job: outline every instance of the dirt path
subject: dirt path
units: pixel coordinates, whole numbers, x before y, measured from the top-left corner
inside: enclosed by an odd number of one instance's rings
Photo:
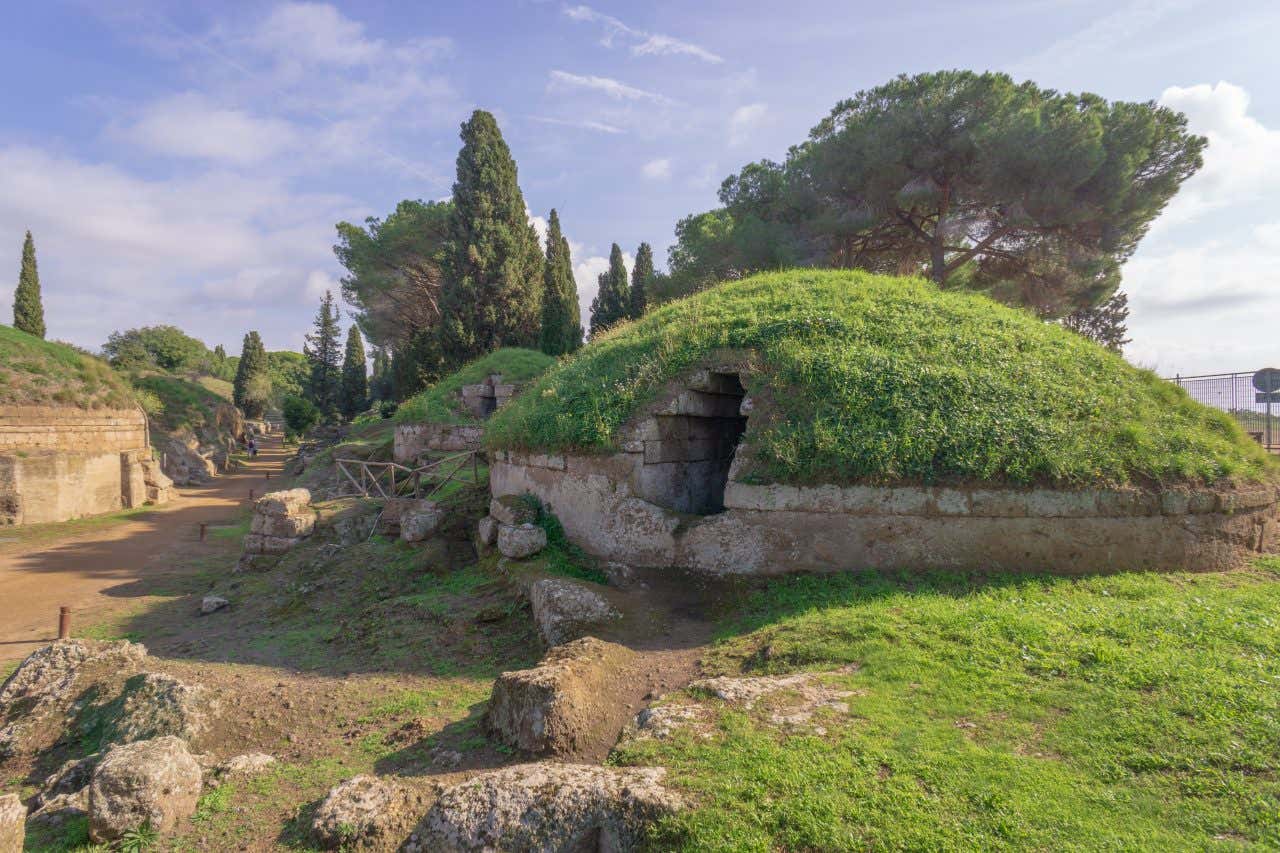
[[[135,605],[168,577],[195,570],[189,566],[204,552],[215,553],[217,545],[199,542],[199,523],[204,522],[212,526],[232,522],[252,491],[259,496],[273,487],[287,455],[278,436],[263,437],[259,455],[232,474],[222,476],[207,486],[175,489],[175,501],[97,529],[31,545],[24,543],[19,529],[15,544],[0,543],[0,663],[20,658],[55,637],[59,606],[71,606],[73,632]],[[171,559],[179,553],[185,558],[180,561]]]

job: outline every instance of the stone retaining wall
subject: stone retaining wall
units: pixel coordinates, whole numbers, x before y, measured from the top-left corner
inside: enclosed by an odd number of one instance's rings
[[[139,410],[108,410],[88,411],[67,407],[9,407],[0,412],[0,524],[27,524],[59,521],[169,500],[171,483],[151,459],[145,415]]]
[[[450,452],[460,452],[480,449],[485,429],[478,425],[452,425],[428,423],[407,423],[397,425],[394,435],[393,456],[395,461],[404,464],[416,462],[419,456],[429,451]]]
[[[1211,570],[1233,567],[1250,553],[1280,551],[1280,522],[1277,487],[1260,485],[1235,489],[1089,489],[1083,490],[834,486],[803,487],[744,484],[731,477],[725,492],[725,512],[704,516],[676,513],[644,499],[637,484],[643,469],[640,452],[593,456],[500,453],[491,464],[491,489],[495,497],[532,492],[558,516],[570,538],[594,556],[641,566],[691,568],[719,574],[761,574],[891,568],[1081,573],[1132,569]]]

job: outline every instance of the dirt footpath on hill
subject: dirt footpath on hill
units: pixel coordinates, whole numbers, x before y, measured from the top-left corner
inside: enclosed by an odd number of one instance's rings
[[[36,546],[24,542],[23,528],[0,529],[0,664],[19,659],[55,637],[60,605],[72,607],[72,633],[139,605],[145,589],[155,589],[156,582],[190,571],[203,552],[216,553],[216,545],[199,542],[199,523],[204,522],[212,526],[231,523],[246,504],[251,488],[257,496],[271,490],[287,456],[277,435],[261,438],[259,455],[236,471],[218,478],[207,486],[175,489],[175,501],[88,531],[40,541]],[[183,561],[172,559],[181,553]]]

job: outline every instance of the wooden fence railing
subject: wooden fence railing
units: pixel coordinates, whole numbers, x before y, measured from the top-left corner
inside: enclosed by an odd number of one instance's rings
[[[358,496],[387,498],[411,495],[415,498],[429,498],[437,494],[469,466],[472,474],[472,482],[478,482],[479,451],[465,451],[413,468],[394,462],[380,462],[352,459],[334,459],[339,474],[346,480],[341,484],[346,488],[338,497]]]

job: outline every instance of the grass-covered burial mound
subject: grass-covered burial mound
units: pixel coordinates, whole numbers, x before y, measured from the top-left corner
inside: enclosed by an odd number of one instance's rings
[[[852,272],[800,270],[753,276],[665,305],[596,339],[574,359],[559,363],[490,420],[485,443],[496,449],[605,452],[616,450],[621,428],[680,377],[728,352],[745,354],[751,365],[741,380],[755,405],[745,438],[751,453],[742,478],[748,482],[857,484],[997,482],[1012,485],[1149,485],[1262,479],[1273,469],[1264,453],[1224,414],[1193,402],[1182,390],[1065,329],[971,292],[944,292],[925,281]]]

